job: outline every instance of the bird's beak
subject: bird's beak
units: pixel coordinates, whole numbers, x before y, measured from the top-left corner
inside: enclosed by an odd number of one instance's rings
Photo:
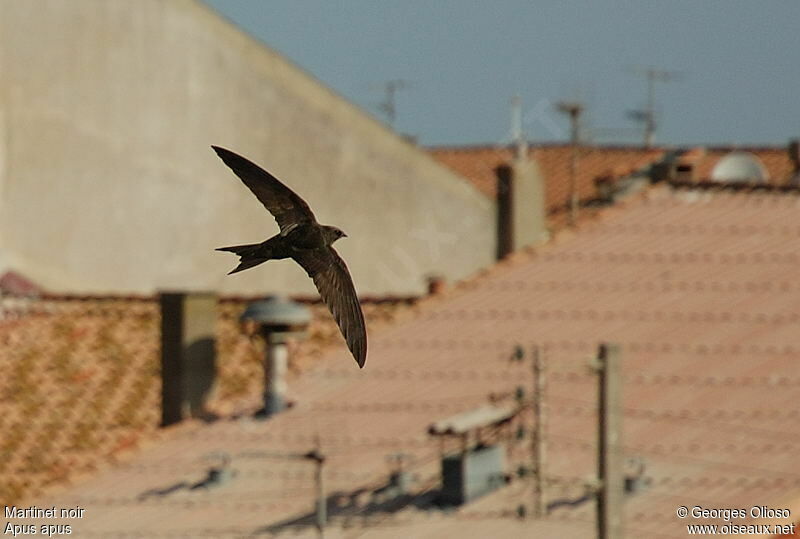
[[[345,238],[349,236],[345,233],[343,231],[342,233],[342,237],[346,237]]]

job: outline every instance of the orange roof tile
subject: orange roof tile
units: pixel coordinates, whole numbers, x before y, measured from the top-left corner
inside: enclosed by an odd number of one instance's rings
[[[263,423],[245,417],[208,424],[190,423],[178,427],[116,468],[35,501],[39,506],[85,507],[86,517],[72,523],[79,537],[147,536],[235,537],[283,530],[309,535],[314,495],[313,464],[293,456],[313,448],[317,435],[327,458],[324,471],[329,494],[330,537],[593,537],[594,505],[574,502],[586,493],[581,482],[595,473],[596,380],[586,363],[602,340],[621,344],[623,356],[624,444],[627,455],[643,457],[648,486],[625,501],[626,529],[630,537],[687,537],[686,524],[707,522],[675,517],[677,506],[746,507],[761,505],[780,507],[782,497],[800,489],[800,475],[795,472],[800,442],[797,435],[800,337],[800,285],[794,271],[800,261],[797,193],[672,190],[659,186],[636,200],[608,209],[573,233],[560,233],[548,246],[510,259],[449,292],[420,302],[408,319],[373,335],[367,369],[355,369],[343,346],[289,386],[296,407]],[[546,520],[519,520],[515,508],[530,501],[530,484],[523,479],[450,513],[415,504],[436,487],[438,447],[425,433],[427,424],[484,403],[489,393],[501,395],[532,387],[529,363],[509,360],[515,347],[535,344],[545,347],[548,364],[548,455],[549,501],[555,506]],[[387,455],[407,452],[419,495],[395,506],[376,502],[376,489],[388,477]],[[233,475],[216,487],[199,488],[221,451],[228,454]],[[507,443],[510,470],[530,462],[530,439]]]
[[[596,181],[606,179],[615,180],[628,175],[660,159],[665,152],[660,149],[644,149],[637,147],[618,147],[582,146],[579,151],[577,182],[580,199],[585,201],[597,197]],[[495,168],[501,164],[511,162],[514,153],[509,147],[476,147],[434,148],[428,149],[432,156],[473,183],[483,193],[492,199],[496,196]],[[570,169],[572,150],[569,144],[554,144],[529,147],[529,156],[537,161],[544,178],[547,209],[551,213],[566,207],[569,201]]]
[[[160,409],[158,302],[154,297],[126,297],[46,296],[41,300],[0,296],[0,393],[0,502],[12,503],[38,493],[45,486],[67,481],[73,476],[89,472],[152,437],[158,425]],[[240,400],[260,391],[263,373],[259,343],[243,339],[238,320],[248,300],[244,298],[225,298],[218,305],[217,334],[217,383],[209,410],[222,414],[235,410]],[[340,344],[342,338],[327,308],[318,301],[310,305],[312,316],[308,339],[292,345],[291,373],[295,375],[307,368],[329,348]],[[362,306],[371,328],[391,320],[414,302],[408,297],[388,301],[366,300]]]
[[[43,290],[42,288],[25,277],[12,270],[10,270],[0,275],[0,295],[5,294],[21,296],[37,296],[42,294]]]

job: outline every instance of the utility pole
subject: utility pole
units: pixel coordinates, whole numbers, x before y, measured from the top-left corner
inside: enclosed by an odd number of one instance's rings
[[[314,448],[305,453],[288,453],[264,451],[246,451],[238,454],[237,458],[258,458],[281,459],[300,459],[308,461],[312,461],[315,465],[315,475],[314,473],[316,491],[315,512],[315,525],[320,539],[324,539],[324,532],[327,521],[327,506],[326,493],[324,485],[324,464],[326,460],[326,456],[322,451],[318,434],[315,438],[315,443]],[[225,461],[227,463],[230,457],[224,455]],[[223,472],[227,464],[223,464]]]
[[[620,381],[619,377],[621,356],[619,346],[612,344],[601,344],[598,353],[599,403],[598,462],[599,490],[597,494],[597,526],[599,539],[621,539],[623,535],[623,521],[622,517],[624,490],[624,465],[621,435],[622,422]]]
[[[315,475],[316,493],[316,526],[319,538],[324,539],[324,531],[327,521],[327,517],[326,494],[325,494],[323,469],[326,458],[321,450],[319,438],[317,437],[314,449],[304,455],[305,458],[314,461],[316,465]]]
[[[546,364],[544,353],[538,345],[533,347],[533,404],[534,426],[532,441],[533,466],[535,475],[534,482],[534,495],[533,506],[535,518],[542,518],[547,516],[546,481],[545,473],[546,467],[546,429],[545,418],[546,414],[545,403],[546,379]]]
[[[633,119],[644,123],[644,138],[643,143],[646,148],[653,147],[656,128],[655,95],[655,82],[668,82],[680,78],[681,73],[661,70],[651,67],[645,68],[634,68],[633,72],[646,78],[647,86],[646,105],[643,110],[634,110],[629,112],[629,116]]]
[[[570,117],[571,135],[570,185],[569,222],[572,226],[576,223],[579,204],[579,197],[577,187],[578,155],[581,136],[580,129],[580,116],[584,109],[584,105],[579,102],[572,102],[562,101],[557,104],[558,111],[566,114]]]

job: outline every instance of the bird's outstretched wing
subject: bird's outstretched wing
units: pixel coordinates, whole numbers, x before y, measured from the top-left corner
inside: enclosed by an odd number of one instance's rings
[[[274,217],[282,232],[294,225],[305,223],[314,223],[316,220],[311,210],[305,201],[280,181],[262,168],[245,158],[229,150],[216,146],[212,146],[217,155],[224,161],[252,192],[256,197]]]
[[[324,249],[308,250],[299,253],[293,257],[305,270],[312,279],[318,290],[322,299],[333,315],[348,346],[359,366],[363,367],[366,361],[367,345],[367,338],[363,314],[356,293],[352,279],[345,263],[332,247]]]

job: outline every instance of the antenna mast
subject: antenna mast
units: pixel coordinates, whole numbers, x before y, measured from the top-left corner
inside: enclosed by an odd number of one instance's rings
[[[633,73],[646,78],[647,86],[646,104],[644,109],[633,110],[628,113],[629,117],[644,124],[644,138],[643,143],[646,148],[650,148],[654,145],[655,133],[657,126],[656,122],[655,99],[655,82],[668,82],[681,78],[681,73],[673,71],[660,70],[653,67],[642,68],[632,68]]]
[[[511,138],[516,150],[516,159],[523,159],[527,158],[528,147],[527,142],[523,128],[523,119],[521,98],[518,94],[511,98]]]
[[[581,115],[585,108],[581,102],[575,101],[561,101],[556,104],[557,110],[569,116],[571,129],[571,138],[570,183],[569,220],[570,224],[574,225],[577,219],[579,203],[579,198],[577,184],[578,159],[579,147],[581,143],[581,125],[580,121]]]
[[[385,98],[378,106],[379,110],[385,114],[388,124],[393,127],[396,117],[396,91],[410,87],[406,80],[398,79],[386,81],[383,85],[383,89],[385,93]]]

